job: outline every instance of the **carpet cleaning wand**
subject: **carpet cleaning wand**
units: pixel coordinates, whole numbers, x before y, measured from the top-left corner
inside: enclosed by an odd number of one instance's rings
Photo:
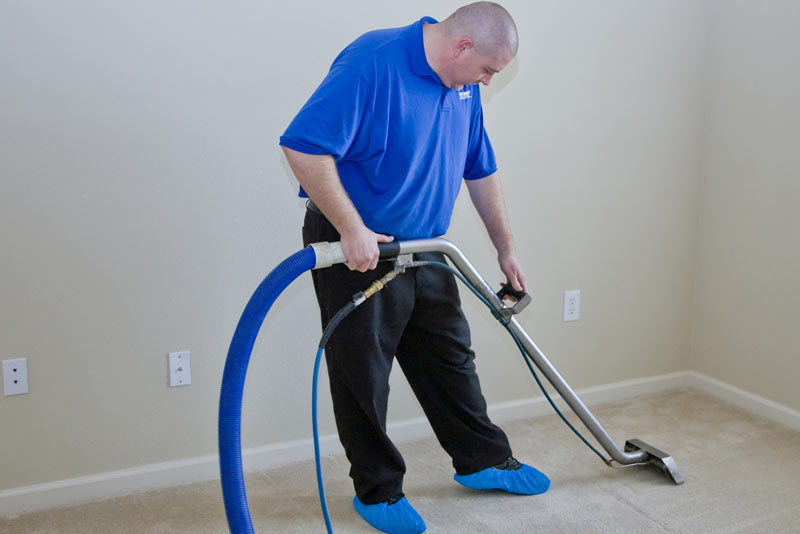
[[[485,304],[513,337],[534,377],[553,407],[576,434],[608,465],[616,467],[651,464],[665,471],[677,485],[684,481],[672,457],[640,440],[628,440],[623,451],[563,378],[514,317],[531,299],[523,293],[513,307],[506,306],[503,300],[507,289],[496,294],[458,248],[447,240],[437,238],[379,244],[382,258],[396,258],[422,252],[441,252],[452,262],[456,269],[442,262],[396,262],[395,275],[402,269],[427,264],[449,269]],[[221,390],[219,416],[219,445],[221,478],[224,502],[230,530],[233,534],[254,533],[245,489],[241,455],[241,403],[247,367],[258,332],[272,304],[288,285],[307,270],[326,268],[346,261],[339,243],[315,243],[286,259],[265,278],[250,299],[236,328],[226,361]],[[538,368],[609,455],[612,459],[605,459],[563,416],[552,401],[534,371],[531,362]],[[320,469],[318,461],[318,478],[328,531],[332,532],[325,508]],[[315,385],[321,352],[320,348],[315,366]],[[319,455],[315,421],[315,449]],[[381,287],[391,280],[379,281]],[[317,401],[314,397],[314,414]]]

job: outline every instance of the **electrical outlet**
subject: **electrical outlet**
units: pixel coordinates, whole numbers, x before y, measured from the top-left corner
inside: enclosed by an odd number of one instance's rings
[[[191,369],[190,364],[191,362],[189,350],[188,351],[180,352],[169,353],[169,367],[170,387],[186,386],[191,384]]]
[[[580,316],[580,290],[564,291],[564,298],[563,321],[566,322],[579,320]]]
[[[27,358],[20,358],[18,359],[4,360],[2,363],[4,394],[6,396],[25,394],[29,393],[27,362]]]

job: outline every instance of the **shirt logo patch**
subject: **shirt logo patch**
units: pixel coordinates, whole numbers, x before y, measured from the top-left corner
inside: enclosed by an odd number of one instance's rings
[[[471,91],[467,89],[467,90],[462,91],[458,92],[459,98],[461,100],[469,99],[473,97],[472,96]]]

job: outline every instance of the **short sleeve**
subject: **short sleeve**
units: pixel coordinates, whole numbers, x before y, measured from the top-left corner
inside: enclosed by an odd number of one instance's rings
[[[477,109],[474,113],[471,121],[466,161],[464,173],[465,180],[472,180],[482,178],[490,175],[496,172],[497,168],[494,151],[484,127],[482,106],[478,97],[477,102]]]
[[[363,77],[359,71],[346,65],[334,65],[326,77],[294,118],[280,139],[280,145],[303,153],[319,155],[333,155],[337,161],[345,155],[353,143],[362,122],[368,89]]]

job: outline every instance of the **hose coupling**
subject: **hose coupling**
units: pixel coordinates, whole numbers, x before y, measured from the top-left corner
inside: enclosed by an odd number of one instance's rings
[[[361,305],[361,304],[381,290],[390,282],[395,279],[397,275],[403,272],[404,268],[396,266],[394,270],[387,272],[384,276],[379,279],[374,281],[368,288],[353,295],[352,302],[357,306]]]
[[[395,278],[398,274],[396,270],[392,270],[385,275],[381,278],[375,281],[363,292],[366,298],[369,298],[381,290],[390,282]]]

